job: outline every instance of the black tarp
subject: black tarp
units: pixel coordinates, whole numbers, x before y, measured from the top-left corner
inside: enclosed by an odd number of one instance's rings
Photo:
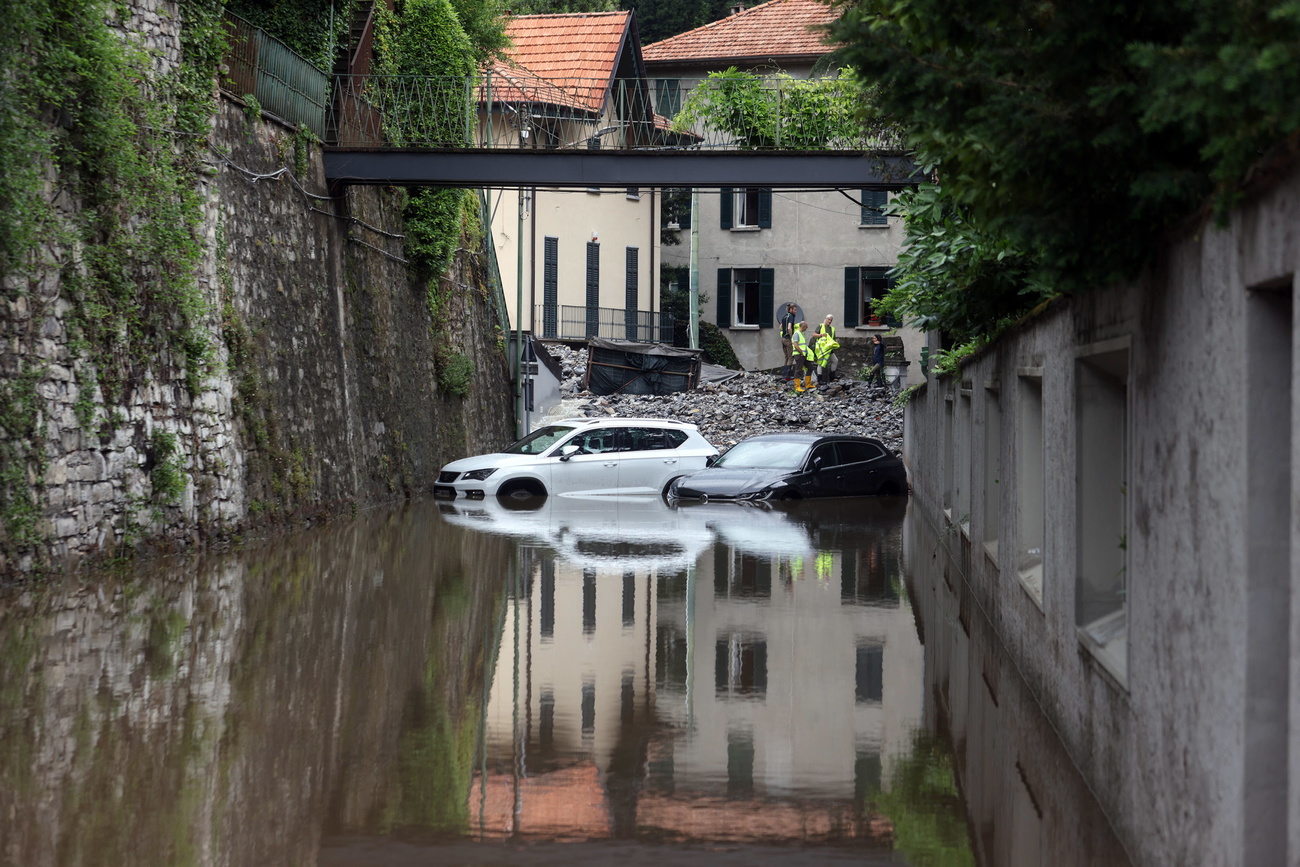
[[[592,337],[588,339],[587,389],[597,395],[621,393],[626,394],[661,395],[695,389],[699,382],[702,350],[678,348],[659,343],[648,343]]]

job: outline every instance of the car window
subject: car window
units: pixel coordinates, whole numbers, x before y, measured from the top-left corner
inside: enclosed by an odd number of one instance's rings
[[[808,454],[809,448],[807,442],[795,442],[780,440],[749,440],[736,444],[717,461],[715,465],[734,469],[767,468],[793,470],[801,469]]]
[[[839,462],[836,456],[835,445],[832,443],[826,443],[816,447],[812,453],[812,465],[819,465],[823,469],[827,469],[838,465]]]
[[[502,450],[505,454],[539,454],[550,448],[557,442],[575,429],[573,426],[559,425],[548,425],[533,432]]]
[[[846,464],[864,462],[880,457],[881,453],[880,447],[869,442],[847,441],[840,441],[837,446],[841,464]]]
[[[661,428],[629,428],[624,431],[625,436],[626,450],[664,450],[673,449],[685,441],[686,435],[683,431]]]
[[[581,453],[595,454],[616,451],[618,447],[617,438],[618,429],[594,429],[587,431],[581,432],[565,443],[565,445],[579,445]]]

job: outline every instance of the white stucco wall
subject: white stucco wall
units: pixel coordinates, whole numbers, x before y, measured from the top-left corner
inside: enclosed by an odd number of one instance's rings
[[[1137,864],[1300,864],[1300,523],[1300,490],[1295,477],[1298,333],[1294,317],[1294,275],[1300,268],[1300,176],[1294,174],[1242,207],[1225,229],[1206,226],[1165,250],[1143,280],[1066,300],[999,340],[950,379],[932,380],[907,409],[906,452],[918,507],[938,525],[953,528],[941,537],[1018,668]],[[1080,543],[1082,488],[1112,467],[1086,465],[1095,444],[1116,434],[1080,423],[1080,359],[1092,350],[1128,345],[1126,484],[1115,519],[1124,529],[1127,635],[1118,666],[1080,637],[1077,595],[1081,563],[1096,552]],[[1041,375],[1044,539],[1041,603],[1017,573],[1017,495],[1025,415],[1020,380]],[[990,394],[1000,407],[995,469],[986,461]],[[989,478],[999,487],[993,497],[984,495]],[[983,543],[998,538],[996,557]]]

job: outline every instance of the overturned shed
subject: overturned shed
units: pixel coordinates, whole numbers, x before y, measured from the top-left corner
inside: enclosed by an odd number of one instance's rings
[[[659,395],[691,390],[697,387],[700,378],[702,350],[679,348],[659,343],[648,343],[592,337],[588,341],[588,356],[586,388],[594,394],[603,395],[619,393],[626,394]]]

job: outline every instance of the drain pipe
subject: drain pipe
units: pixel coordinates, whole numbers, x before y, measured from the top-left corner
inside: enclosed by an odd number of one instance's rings
[[[691,349],[699,349],[699,265],[698,260],[699,238],[699,197],[698,188],[693,187],[691,197],[691,229],[689,289],[689,345]]]

